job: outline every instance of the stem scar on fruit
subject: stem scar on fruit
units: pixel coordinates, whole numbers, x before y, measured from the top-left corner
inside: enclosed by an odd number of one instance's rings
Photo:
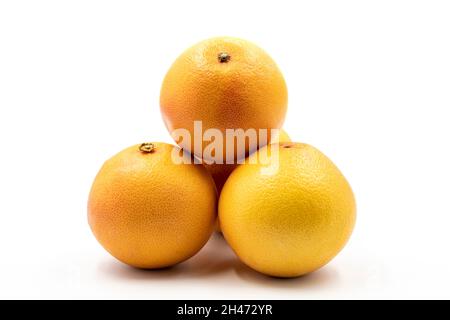
[[[283,148],[292,148],[296,147],[296,144],[291,142],[285,142],[278,144]]]
[[[224,52],[218,54],[218,59],[220,63],[228,63],[226,62],[230,61],[231,57],[228,53]]]
[[[145,142],[140,145],[139,150],[144,153],[151,153],[155,151],[155,145],[152,143]]]

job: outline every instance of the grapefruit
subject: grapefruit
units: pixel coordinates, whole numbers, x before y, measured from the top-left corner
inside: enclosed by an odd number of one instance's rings
[[[93,233],[102,246],[112,255],[126,264],[140,268],[159,268],[171,266],[187,259],[200,250],[209,238],[214,228],[216,217],[216,207],[217,201],[214,183],[211,177],[202,165],[188,164],[175,164],[172,159],[172,152],[179,152],[178,147],[159,142],[133,146],[124,150],[106,161],[96,177],[90,192],[88,204],[88,220]]]
[[[177,143],[182,147],[202,159],[213,160],[207,155],[202,154],[205,148],[211,142],[205,141],[194,132],[194,121],[202,121],[202,133],[209,129],[217,129],[225,137],[225,129],[253,129],[257,131],[264,129],[268,130],[268,141],[270,141],[270,129],[279,129],[283,123],[287,107],[287,87],[282,74],[276,64],[268,54],[256,45],[248,41],[240,39],[227,37],[220,37],[206,40],[194,45],[179,56],[170,68],[164,79],[160,94],[160,106],[164,122],[170,133],[175,137],[177,131],[185,129],[190,133],[190,139],[176,137]],[[248,140],[244,152],[239,153],[235,150],[230,157],[241,158],[257,149],[257,145],[249,145]],[[236,146],[237,140],[245,138],[245,132],[236,133],[234,140]],[[223,144],[223,158],[225,161],[227,150]],[[200,148],[195,148],[194,139],[198,139]],[[265,144],[261,139],[258,143]]]
[[[258,164],[244,164],[237,167],[226,181],[221,193],[219,203],[219,214],[220,224],[224,237],[240,259],[250,267],[264,274],[280,277],[294,277],[309,273],[325,265],[344,247],[352,232],[355,222],[356,212],[355,201],[350,185],[336,166],[322,153],[310,145],[287,142],[276,146],[279,153],[277,170],[269,174],[262,169],[266,166],[259,161]],[[257,157],[263,152],[270,152],[268,145],[249,157]]]

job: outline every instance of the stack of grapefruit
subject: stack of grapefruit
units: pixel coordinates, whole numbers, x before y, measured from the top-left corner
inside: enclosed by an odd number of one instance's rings
[[[327,157],[314,147],[303,143],[293,142],[281,128],[287,111],[287,89],[282,73],[268,54],[254,44],[244,40],[224,37],[203,41],[186,50],[172,65],[162,84],[160,102],[163,119],[177,145],[172,145],[160,142],[148,142],[129,147],[106,161],[94,181],[88,200],[88,220],[95,237],[111,255],[131,266],[148,269],[168,267],[190,258],[202,248],[215,230],[219,230],[240,260],[255,270],[268,275],[280,277],[295,277],[314,271],[329,262],[343,247],[349,238],[355,223],[355,200],[350,186],[340,171]]]

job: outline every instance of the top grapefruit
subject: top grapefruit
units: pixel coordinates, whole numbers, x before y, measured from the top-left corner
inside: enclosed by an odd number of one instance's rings
[[[175,129],[187,129],[190,134],[190,139],[175,137],[178,144],[200,158],[208,159],[208,155],[203,153],[204,148],[211,142],[203,141],[202,137],[194,134],[194,121],[201,121],[203,133],[208,129],[218,129],[225,136],[225,129],[254,129],[258,132],[262,129],[268,129],[268,140],[270,140],[270,129],[279,129],[283,123],[287,107],[287,89],[285,81],[278,67],[268,54],[253,43],[241,39],[226,37],[207,39],[188,49],[178,57],[169,70],[163,82],[160,98],[160,105],[163,118],[168,129],[173,137]],[[258,149],[253,145],[249,145],[247,140],[245,154]],[[245,135],[241,132],[236,135],[234,139],[235,143]],[[194,148],[194,138],[199,140],[198,148]],[[235,159],[246,155],[241,153],[233,155]],[[226,149],[224,145],[223,149],[223,160],[226,155]]]

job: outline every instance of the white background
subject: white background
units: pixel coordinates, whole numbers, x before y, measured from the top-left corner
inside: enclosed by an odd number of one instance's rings
[[[264,298],[268,299],[353,298],[450,298],[450,150],[450,3],[446,1],[160,1],[0,1],[0,298]],[[145,141],[171,141],[159,114],[159,91],[162,80],[171,63],[184,49],[205,38],[219,35],[230,35],[252,40],[270,53],[284,73],[289,89],[289,108],[285,128],[294,140],[310,143],[323,151],[338,165],[351,183],[357,198],[358,220],[352,239],[338,257],[320,271],[298,279],[282,280],[262,276],[241,265],[220,237],[216,237],[194,258],[174,268],[162,271],[138,271],[118,263],[104,251],[91,234],[86,217],[86,202],[92,180],[104,160],[127,146]]]

